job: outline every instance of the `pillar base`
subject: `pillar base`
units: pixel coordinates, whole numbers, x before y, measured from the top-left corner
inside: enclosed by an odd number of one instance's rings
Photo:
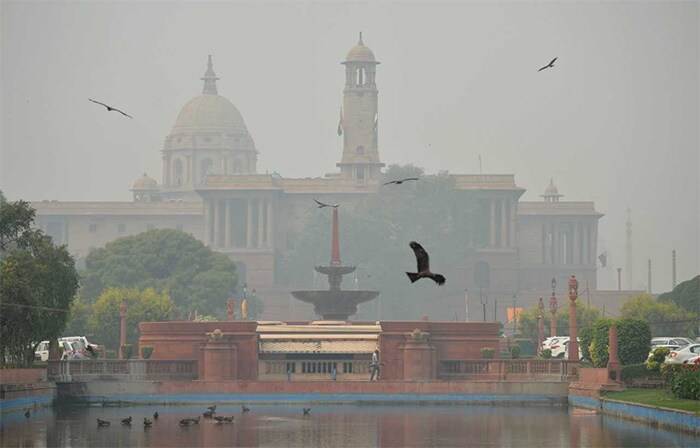
[[[426,341],[415,341],[409,340],[404,343],[402,347],[404,363],[403,368],[403,380],[433,380],[437,377],[436,350],[434,346]]]

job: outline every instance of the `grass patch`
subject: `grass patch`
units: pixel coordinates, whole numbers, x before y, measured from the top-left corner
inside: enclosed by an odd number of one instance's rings
[[[677,399],[668,394],[662,389],[628,389],[628,390],[617,392],[608,392],[604,397],[609,399],[669,408],[680,410],[693,412],[699,415],[700,411],[700,401],[685,399]]]

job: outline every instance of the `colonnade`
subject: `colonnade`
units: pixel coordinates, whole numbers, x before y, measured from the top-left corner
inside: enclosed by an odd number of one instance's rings
[[[205,236],[205,241],[208,245],[219,248],[272,249],[274,244],[274,202],[272,197],[255,197],[237,198],[230,198],[208,199],[204,200]]]
[[[490,200],[489,229],[489,247],[512,248],[516,248],[516,230],[517,200],[514,198],[495,198]]]
[[[597,237],[597,222],[583,221],[568,221],[542,223],[542,264],[588,264],[595,263],[596,256],[595,252]]]

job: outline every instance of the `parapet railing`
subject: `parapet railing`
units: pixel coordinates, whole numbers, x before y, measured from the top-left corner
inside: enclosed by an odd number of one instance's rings
[[[504,381],[511,380],[544,381],[568,381],[569,377],[577,374],[578,362],[571,362],[567,360],[536,360],[532,359],[512,360],[489,359],[485,360],[443,360],[438,363],[438,378],[444,380],[496,379]]]
[[[297,380],[325,380],[333,378],[333,370],[335,369],[336,380],[368,379],[371,372],[370,360],[344,360],[340,359],[334,360],[313,359],[305,360],[259,360],[258,380],[275,380],[288,379],[287,374],[289,371],[290,379]]]
[[[198,375],[197,360],[109,360],[104,359],[100,360],[76,360],[48,361],[48,380],[59,382],[100,380],[131,380],[135,381],[150,380],[190,380],[197,379]]]

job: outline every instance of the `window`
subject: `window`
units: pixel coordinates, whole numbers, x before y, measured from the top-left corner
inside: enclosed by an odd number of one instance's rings
[[[89,233],[96,233],[97,229],[97,224],[93,223],[92,223],[90,224],[89,225]]]
[[[122,223],[118,224],[118,233],[120,234],[124,234],[126,231],[126,225]]]
[[[356,86],[360,87],[364,86],[365,82],[365,68],[361,67],[357,69],[356,74]]]

